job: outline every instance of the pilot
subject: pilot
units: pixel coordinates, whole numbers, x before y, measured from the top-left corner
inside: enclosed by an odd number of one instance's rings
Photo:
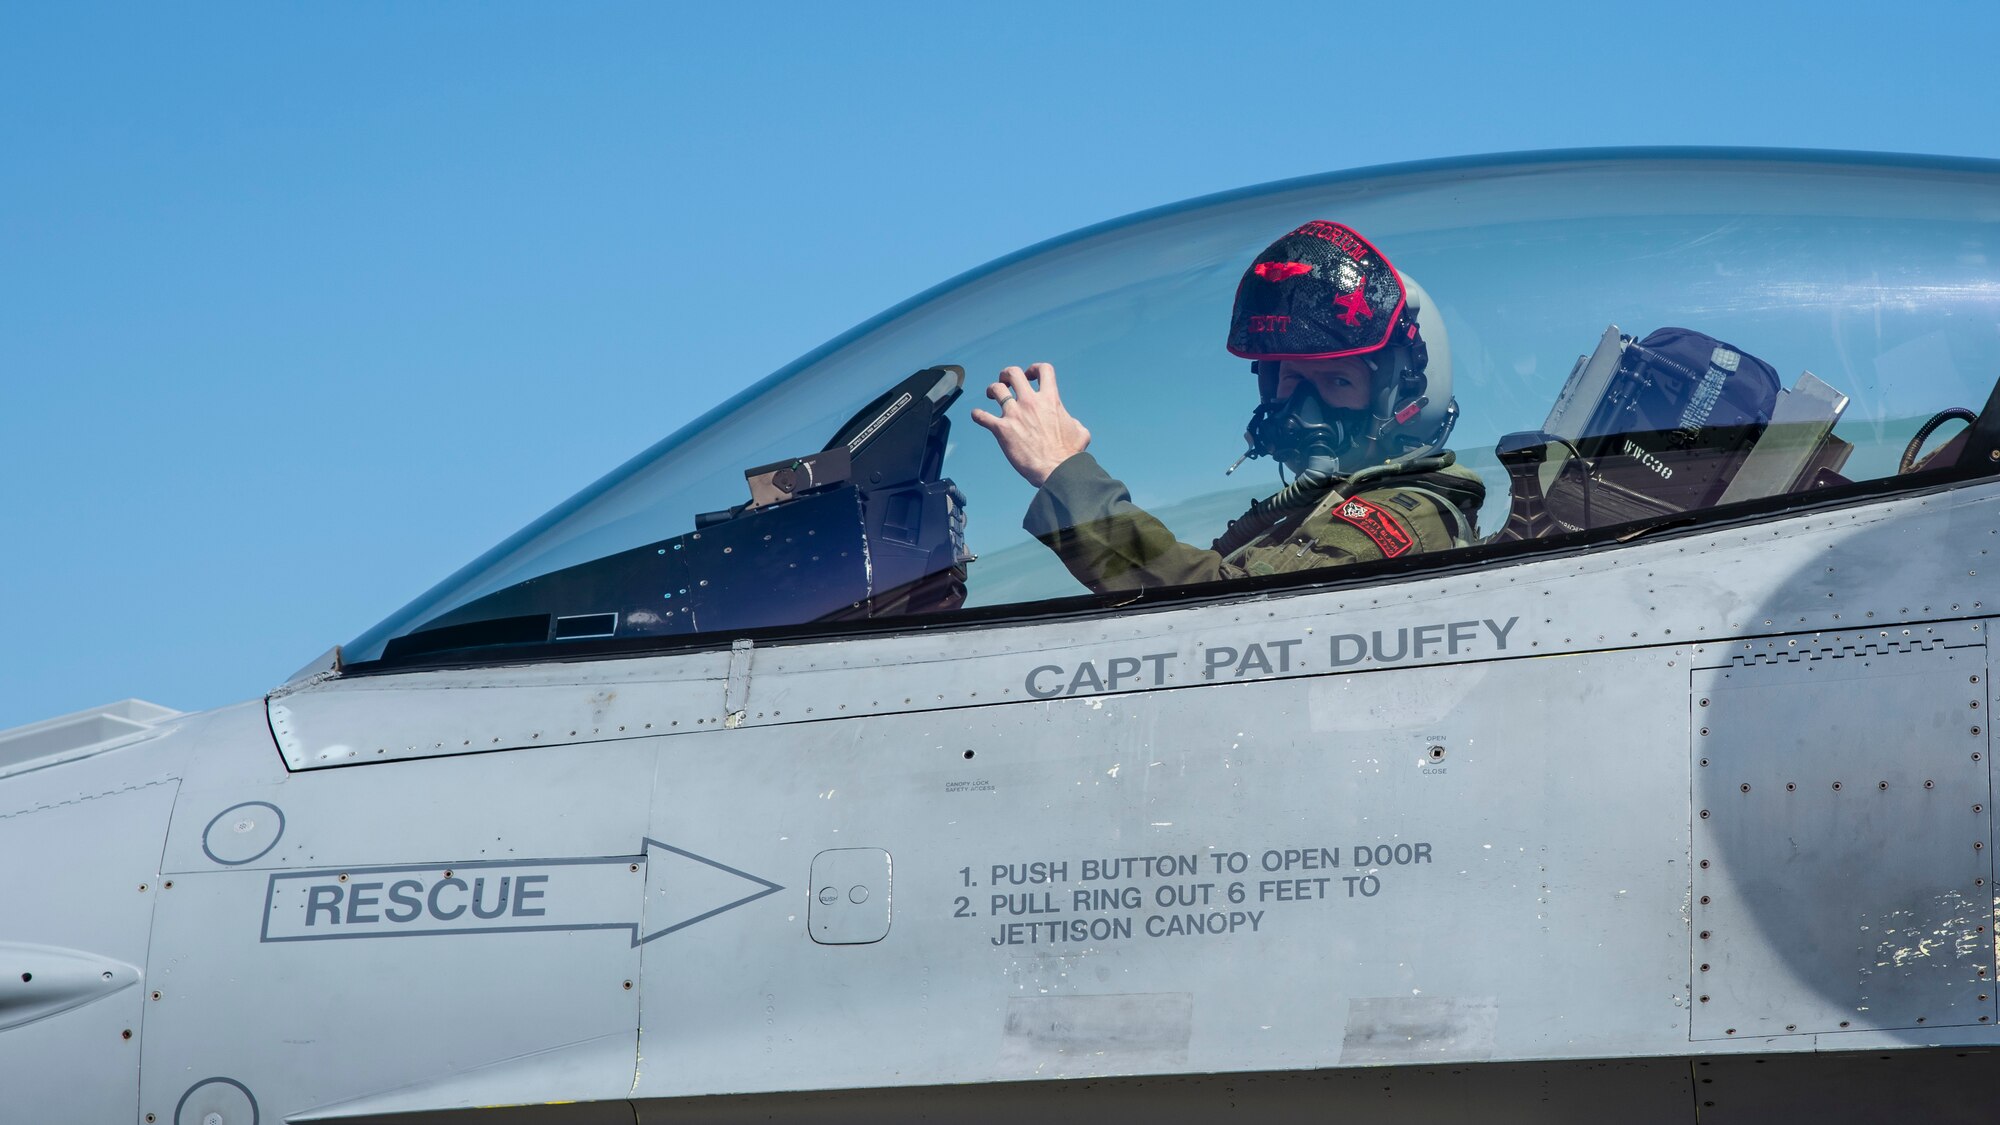
[[[1451,395],[1449,351],[1441,321],[1421,288],[1397,271],[1371,243],[1343,224],[1314,220],[1277,240],[1254,259],[1237,290],[1226,349],[1251,362],[1261,397],[1246,430],[1247,457],[1271,456],[1297,475],[1280,492],[1256,502],[1206,549],[1179,541],[1158,519],[1132,503],[1128,489],[1086,452],[1092,435],[1061,402],[1055,369],[1047,363],[1005,368],[987,391],[999,413],[974,410],[973,420],[993,433],[1007,461],[1036,489],[1023,526],[1053,550],[1081,583],[1097,593],[1175,586],[1406,556],[1473,543],[1485,484],[1443,448],[1458,414]]]

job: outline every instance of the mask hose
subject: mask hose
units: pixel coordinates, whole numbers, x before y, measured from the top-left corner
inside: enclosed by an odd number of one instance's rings
[[[1308,470],[1276,494],[1254,502],[1243,516],[1231,521],[1223,534],[1212,543],[1211,548],[1226,558],[1292,514],[1316,506],[1328,493],[1344,487],[1342,496],[1355,494],[1364,483],[1386,476],[1412,472],[1429,472],[1441,470],[1455,463],[1455,454],[1448,450],[1436,455],[1383,463],[1360,470],[1345,478],[1323,472]]]

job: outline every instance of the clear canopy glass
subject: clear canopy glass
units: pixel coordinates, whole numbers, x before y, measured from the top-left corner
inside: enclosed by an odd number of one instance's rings
[[[1573,474],[1596,516],[1558,515],[1556,532],[1653,510],[1605,458],[1624,455],[1641,475],[1660,471],[1603,421],[1553,409],[1593,353],[1614,366],[1654,329],[1684,326],[1772,367],[1784,393],[1752,410],[1750,443],[1798,430],[1791,454],[1750,463],[1739,439],[1730,472],[1772,475],[1761,495],[1893,477],[1916,430],[1946,408],[1983,409],[2000,371],[2000,163],[1777,153],[1566,154],[1415,165],[1271,185],[1141,214],[1032,248],[927,292],[776,373],[582,492],[346,646],[349,662],[418,653],[740,630],[1042,601],[1086,593],[1086,580],[1022,524],[1036,493],[968,415],[1003,366],[1053,363],[1067,409],[1091,430],[1090,455],[1180,541],[1202,550],[1254,501],[1281,488],[1280,468],[1261,458],[1228,475],[1261,394],[1247,362],[1224,352],[1233,299],[1246,267],[1274,239],[1313,219],[1359,230],[1428,295],[1449,347],[1449,389],[1460,414],[1448,447],[1486,486],[1460,547],[1503,531],[1513,488],[1495,448],[1531,446],[1552,511]],[[1715,395],[1741,368],[1695,370],[1681,397]],[[1758,498],[1759,489],[1722,482],[1688,507]],[[1933,449],[1963,425],[1938,429]]]

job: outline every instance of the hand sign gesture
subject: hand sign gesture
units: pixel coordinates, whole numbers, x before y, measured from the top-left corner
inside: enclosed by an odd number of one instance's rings
[[[1014,365],[1001,370],[998,381],[988,386],[986,393],[999,407],[998,415],[975,409],[970,416],[975,422],[993,433],[1005,458],[1032,485],[1039,489],[1059,464],[1087,448],[1091,433],[1064,408],[1058,392],[1055,369],[1049,363],[1035,363],[1024,369]]]

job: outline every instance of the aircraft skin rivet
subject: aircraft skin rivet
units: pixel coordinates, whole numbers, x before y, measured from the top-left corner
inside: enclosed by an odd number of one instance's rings
[[[138,890],[143,893],[149,889],[149,885],[143,883],[138,886]]]
[[[121,1038],[124,1040],[130,1040],[134,1033],[129,1029],[124,1029],[121,1034]]]
[[[1707,963],[1703,963],[1700,967],[1700,971],[1705,972],[1710,971],[1711,966]]]
[[[1706,860],[1702,860],[1700,863],[1700,868],[1704,870],[1709,869],[1710,865],[1710,861]]]
[[[1878,791],[1886,791],[1888,788],[1888,784],[1886,781],[1878,782]]]
[[[629,980],[625,980],[623,983],[623,990],[630,991],[634,986],[633,981]]]
[[[1711,897],[1706,895],[1700,897],[1700,903],[1703,905],[1707,905],[1711,903]]]
[[[1726,1035],[1734,1036],[1736,1029],[1731,1028],[1726,1030]]]
[[[1838,781],[1832,782],[1832,790],[1838,791],[1842,789],[1842,783]]]
[[[1924,787],[1927,791],[1934,787],[1934,783],[1931,779],[1924,782]]]
[[[148,1112],[145,1116],[145,1121],[150,1125],[157,1121],[156,1114]]]
[[[1700,811],[1700,819],[1710,819],[1710,811],[1705,809]]]
[[[1786,785],[1786,792],[1792,792],[1796,790],[1796,784],[1789,781]]]
[[[349,881],[349,876],[344,873],[337,876],[337,882],[341,883],[345,883]]]
[[[1850,1021],[1840,1021],[1839,1026],[1844,1029],[1850,1026]]]
[[[1751,786],[1747,783],[1743,783],[1740,787],[1740,792],[1747,793],[1751,791]]]
[[[156,990],[151,993],[151,999],[158,1002],[162,997],[162,992]]]
[[[1710,997],[1706,995],[1699,996],[1699,1002],[1703,1003],[1707,1003],[1710,1001]]]
[[[1710,731],[1708,727],[1702,727],[1699,732],[1701,736],[1705,737],[1709,735]]]
[[[1701,931],[1699,937],[1700,935],[1701,940],[1708,940],[1711,935],[1710,931]]]
[[[1707,698],[1699,699],[1699,706],[1704,708],[1709,706],[1709,701]]]
[[[1796,1025],[1787,1025],[1785,1029],[1789,1032],[1796,1031]]]

